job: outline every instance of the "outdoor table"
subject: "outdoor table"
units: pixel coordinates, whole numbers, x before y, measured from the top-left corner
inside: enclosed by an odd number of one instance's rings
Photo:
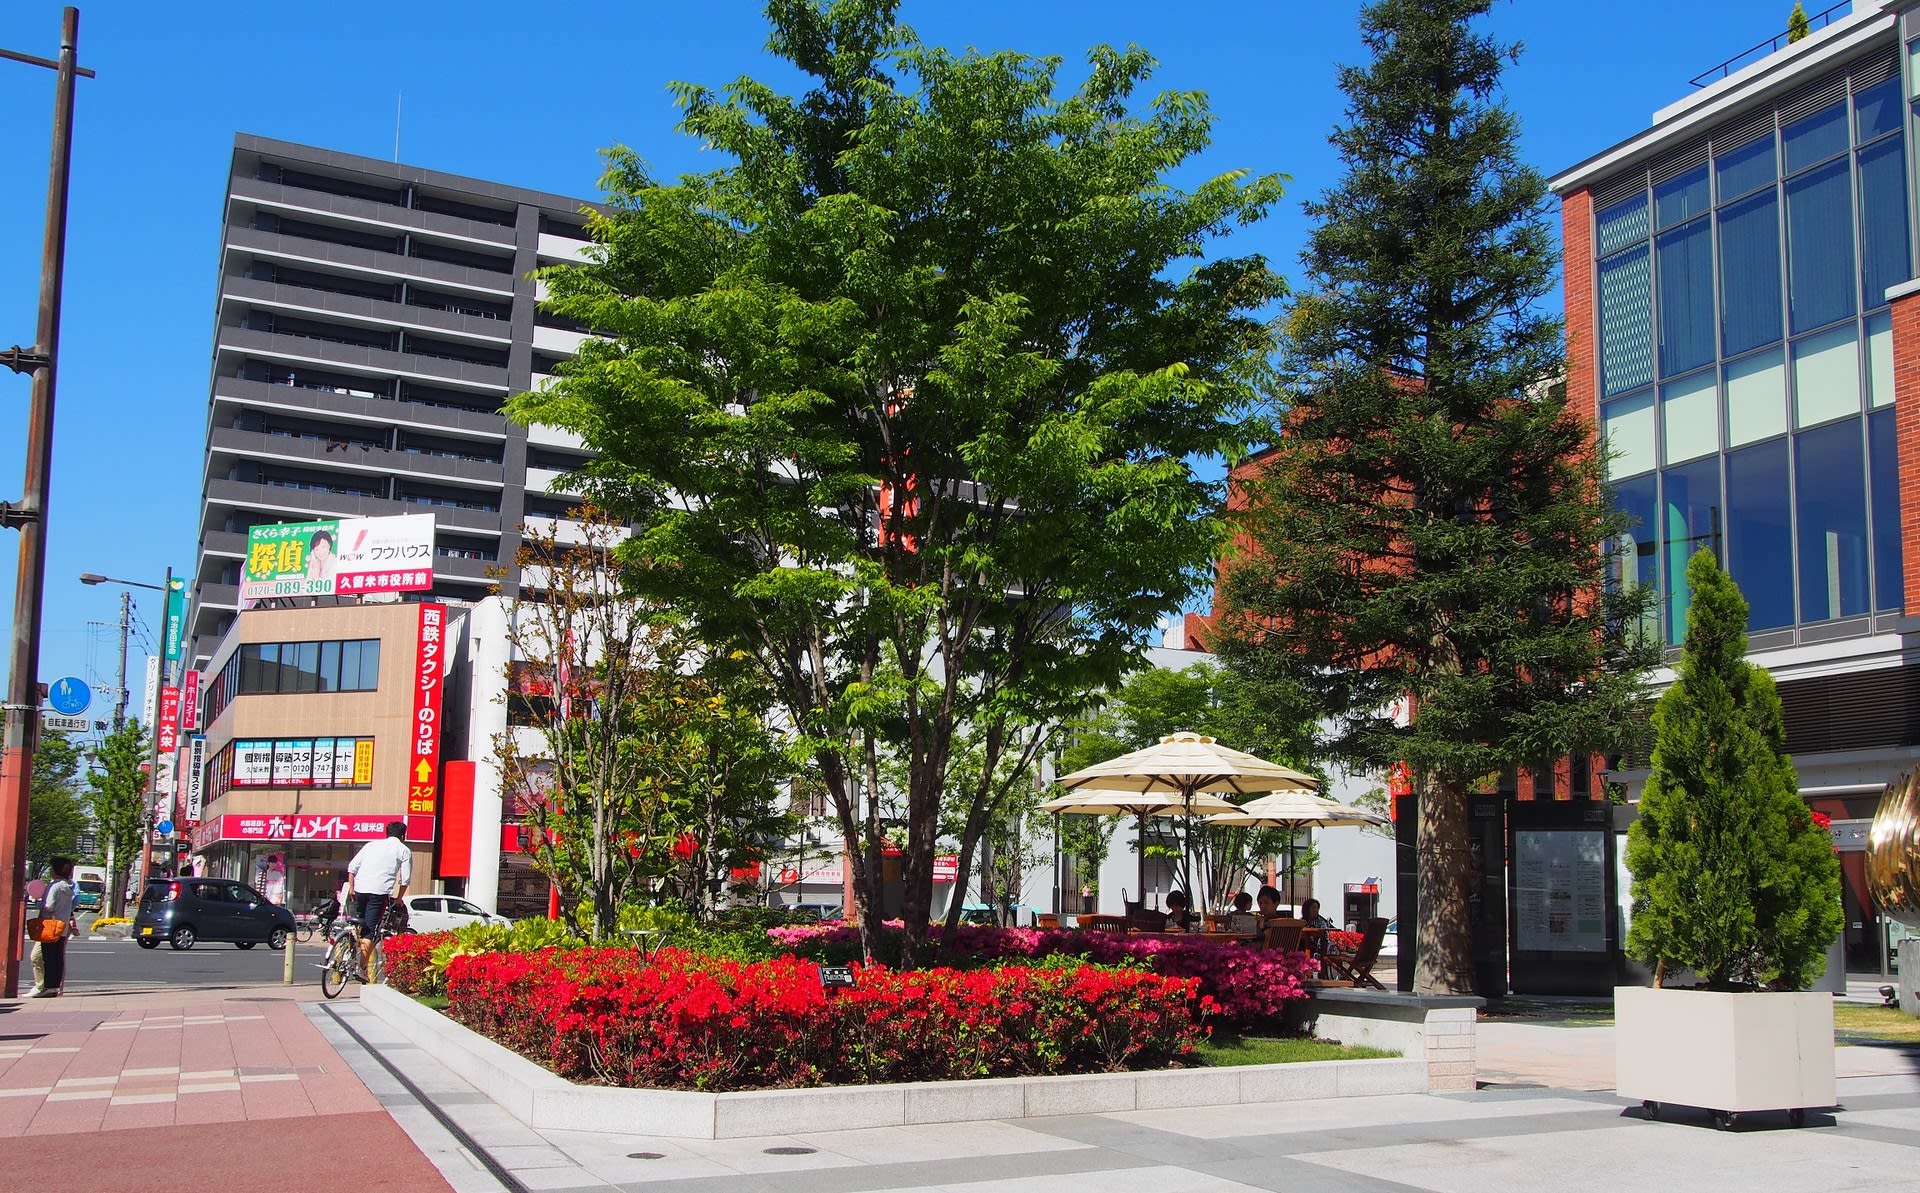
[[[1193,939],[1236,942],[1249,942],[1249,937],[1244,934],[1224,932],[1131,931],[1128,936],[1140,938],[1178,940]]]

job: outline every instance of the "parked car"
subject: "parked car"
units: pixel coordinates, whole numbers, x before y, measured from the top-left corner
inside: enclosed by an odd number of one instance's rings
[[[486,912],[477,905],[461,897],[444,895],[409,895],[405,900],[409,915],[409,925],[414,932],[425,933],[456,929],[478,923],[510,926],[512,922],[509,918]]]
[[[826,921],[835,921],[844,918],[844,908],[838,904],[814,903],[797,903],[788,906],[782,910],[810,915],[819,920]]]
[[[142,948],[153,949],[164,939],[175,950],[191,949],[198,941],[234,943],[244,951],[263,941],[273,950],[283,949],[296,924],[289,909],[269,902],[257,890],[237,881],[209,878],[150,879],[144,890],[131,932]]]
[[[1390,957],[1397,956],[1397,918],[1389,922],[1384,936],[1379,955],[1383,957]]]

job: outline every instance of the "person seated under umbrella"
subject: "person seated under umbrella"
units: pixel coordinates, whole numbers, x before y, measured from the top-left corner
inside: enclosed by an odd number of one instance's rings
[[[1165,900],[1167,912],[1167,930],[1172,931],[1192,931],[1197,927],[1198,918],[1190,908],[1186,895],[1177,889],[1168,893]]]

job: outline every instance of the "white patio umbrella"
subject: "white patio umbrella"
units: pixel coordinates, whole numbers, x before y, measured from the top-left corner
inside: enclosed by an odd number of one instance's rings
[[[1223,793],[1251,794],[1264,792],[1311,791],[1318,786],[1314,778],[1293,769],[1219,744],[1210,736],[1184,731],[1163,736],[1158,743],[1082,769],[1057,780],[1068,789],[1097,789],[1104,795],[1128,792],[1161,797],[1165,807],[1153,815],[1205,815],[1210,810],[1199,803],[1201,797]],[[1144,899],[1144,817],[1149,813],[1136,811],[1141,816],[1140,883]],[[1212,811],[1237,811],[1229,802],[1226,808]]]
[[[1229,811],[1208,816],[1205,822],[1225,826],[1280,829],[1288,833],[1288,875],[1293,874],[1293,839],[1303,830],[1347,826],[1376,826],[1390,823],[1385,817],[1351,807],[1311,791],[1281,791],[1257,798]]]

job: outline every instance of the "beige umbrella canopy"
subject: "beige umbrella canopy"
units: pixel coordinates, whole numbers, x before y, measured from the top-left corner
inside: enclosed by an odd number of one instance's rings
[[[1319,785],[1312,776],[1219,744],[1210,736],[1185,731],[1163,736],[1157,744],[1078,770],[1057,781],[1068,788],[1093,787],[1111,791],[1166,792],[1183,801],[1200,792],[1228,792],[1244,794],[1281,791],[1311,791]]]
[[[1201,815],[1238,810],[1215,793],[1312,791],[1318,783],[1309,775],[1221,745],[1210,736],[1184,731],[1163,736],[1158,743],[1082,769],[1056,780],[1068,789],[1096,789],[1102,800],[1113,800],[1121,793],[1136,793],[1148,802],[1125,808],[1110,802],[1116,812],[1134,814],[1141,819],[1140,882],[1144,899],[1144,822],[1147,815]],[[1057,810],[1097,814],[1089,806]]]
[[[1061,814],[1159,816],[1226,814],[1237,811],[1238,807],[1221,797],[1208,793],[1197,793],[1190,803],[1175,793],[1095,790],[1083,788],[1039,805],[1037,810]]]
[[[1302,830],[1346,826],[1376,826],[1390,823],[1385,817],[1341,804],[1327,797],[1308,791],[1284,791],[1262,796],[1229,811],[1208,816],[1206,822],[1215,825],[1279,829],[1288,832],[1288,875],[1293,871],[1293,840]]]

